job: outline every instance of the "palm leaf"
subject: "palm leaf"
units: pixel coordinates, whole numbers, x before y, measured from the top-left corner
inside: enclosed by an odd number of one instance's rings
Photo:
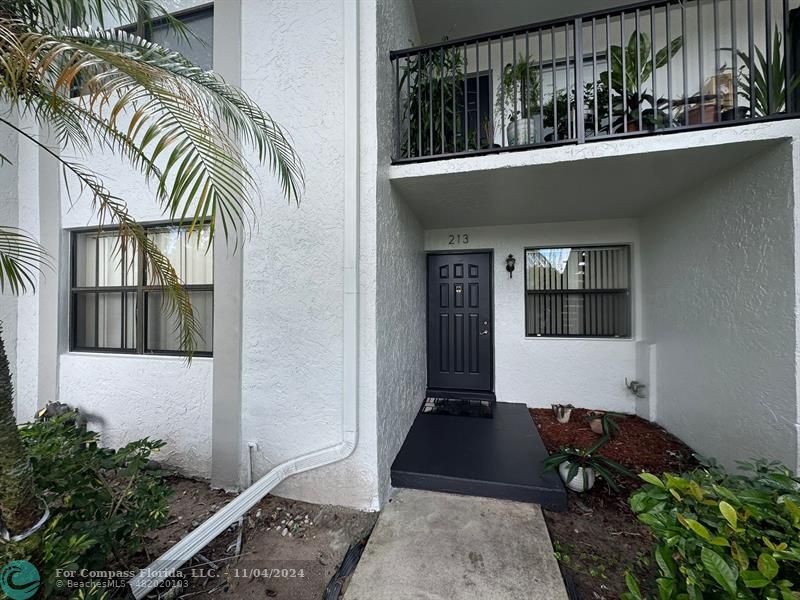
[[[50,258],[45,249],[31,236],[22,229],[0,226],[0,291],[5,292],[7,288],[12,294],[18,294],[35,291],[37,274],[46,266],[51,266]]]
[[[58,30],[66,24],[78,27],[106,29],[104,28],[137,23],[141,18],[147,25],[154,19],[164,22],[181,36],[186,36],[189,32],[182,23],[171,15],[166,7],[156,0],[3,0],[3,8],[6,14],[13,15],[30,27],[42,30]]]
[[[226,238],[250,221],[259,191],[244,149],[254,147],[258,161],[269,165],[287,199],[298,201],[304,184],[302,165],[287,136],[274,120],[242,91],[225,83],[223,79],[194,65],[179,54],[122,31],[89,30],[110,21],[121,22],[132,21],[140,15],[165,16],[166,12],[153,0],[8,0],[12,9],[0,15],[0,98],[51,127],[61,145],[89,154],[100,146],[120,155],[153,183],[165,216],[189,225],[190,233],[209,222],[212,240],[216,222],[221,222]],[[42,144],[90,196],[100,222],[116,222],[122,241],[134,240],[144,251],[152,277],[165,288],[166,311],[174,317],[182,348],[191,356],[199,330],[187,295],[173,268],[129,214],[124,200],[113,195],[97,175],[75,163],[68,162]],[[66,30],[59,29],[65,21],[83,27]],[[30,281],[17,275],[16,283]],[[70,100],[77,89],[81,95]]]
[[[4,119],[0,118],[0,123],[4,123],[29,141],[37,145],[62,165],[65,181],[70,173],[78,182],[82,191],[88,191],[92,197],[92,206],[101,224],[111,222],[117,225],[120,244],[125,245],[132,241],[142,249],[148,272],[155,285],[163,288],[162,305],[168,316],[174,319],[174,332],[178,337],[181,349],[190,362],[197,346],[197,341],[201,336],[199,324],[195,316],[189,295],[173,266],[168,259],[146,233],[145,229],[131,217],[124,201],[110,193],[98,176],[79,165],[65,160],[49,147],[41,143],[30,134]],[[16,261],[21,268],[10,282],[12,290],[23,291],[27,290],[26,283],[32,287],[36,265],[29,262]],[[38,248],[38,243],[32,241]]]
[[[252,212],[251,197],[257,197],[259,191],[239,142],[255,146],[260,161],[268,163],[288,198],[297,200],[303,185],[302,166],[287,137],[274,121],[242,92],[226,84],[214,74],[204,72],[177,54],[123,32],[82,32],[75,29],[68,37],[27,34],[21,37],[21,45],[26,53],[36,56],[36,75],[41,82],[51,82],[54,94],[62,95],[80,81],[82,95],[79,102],[87,110],[107,115],[109,128],[116,129],[145,152],[152,164],[164,153],[166,166],[157,181],[165,212],[172,218],[189,218],[193,226],[219,216],[227,235],[232,226],[235,230]],[[127,126],[119,125],[122,115],[132,116]],[[183,184],[167,187],[170,176]]]

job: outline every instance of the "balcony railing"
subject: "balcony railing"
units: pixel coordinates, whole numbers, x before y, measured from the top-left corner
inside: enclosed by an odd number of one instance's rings
[[[408,162],[658,133],[793,116],[800,105],[800,10],[787,0],[661,0],[420,47],[392,52],[396,92],[394,162]]]

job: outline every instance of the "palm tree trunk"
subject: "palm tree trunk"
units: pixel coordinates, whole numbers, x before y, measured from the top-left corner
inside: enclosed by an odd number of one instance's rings
[[[32,470],[29,457],[20,439],[13,408],[13,389],[10,370],[0,327],[0,523],[12,534],[24,533],[34,525],[40,516],[40,508],[35,494]]]

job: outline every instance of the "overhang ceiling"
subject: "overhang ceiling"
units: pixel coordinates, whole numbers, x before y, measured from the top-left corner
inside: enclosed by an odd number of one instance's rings
[[[755,155],[774,147],[780,142],[772,140],[730,144],[601,158],[591,158],[546,164],[412,176],[393,177],[392,185],[417,216],[426,229],[618,218],[634,218],[642,216],[662,202],[679,200],[682,194],[714,180]]]
[[[439,42],[446,36],[453,39],[555,19],[630,4],[632,0],[413,0],[417,22],[422,44]]]

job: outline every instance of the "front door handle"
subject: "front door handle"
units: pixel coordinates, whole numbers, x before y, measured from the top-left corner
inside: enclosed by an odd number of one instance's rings
[[[482,323],[482,330],[481,330],[479,335],[484,336],[489,334],[489,324],[488,320],[484,320]]]

